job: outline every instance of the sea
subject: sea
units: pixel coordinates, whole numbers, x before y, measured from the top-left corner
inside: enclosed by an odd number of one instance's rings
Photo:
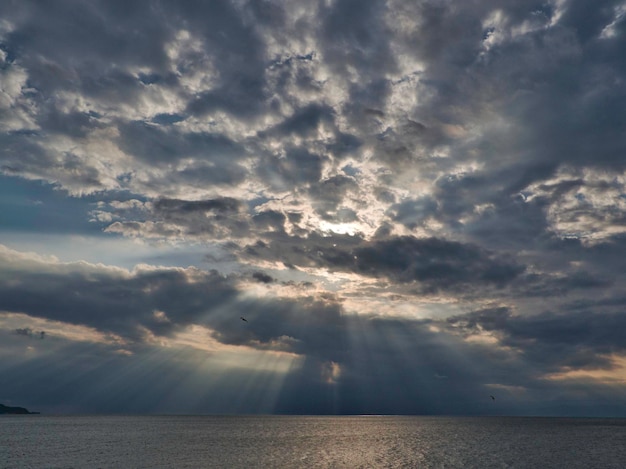
[[[626,420],[586,418],[378,416],[80,416],[4,415],[0,418],[0,468],[335,468],[626,468]]]

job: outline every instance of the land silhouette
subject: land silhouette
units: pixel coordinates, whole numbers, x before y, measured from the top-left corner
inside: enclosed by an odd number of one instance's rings
[[[2,404],[0,404],[0,414],[39,414],[39,412],[31,412],[27,409],[22,407],[16,407],[6,406]]]

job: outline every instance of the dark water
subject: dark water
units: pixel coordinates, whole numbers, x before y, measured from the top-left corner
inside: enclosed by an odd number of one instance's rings
[[[0,468],[313,468],[626,468],[626,420],[607,419],[406,417],[383,416],[333,417],[259,416],[109,416],[60,417],[42,416],[0,416]]]

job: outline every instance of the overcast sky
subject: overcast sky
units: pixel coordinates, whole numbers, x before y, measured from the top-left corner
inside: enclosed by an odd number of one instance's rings
[[[498,414],[543,415],[626,415],[626,3],[622,0],[535,0],[105,1],[15,1],[0,2],[0,402],[46,412]]]

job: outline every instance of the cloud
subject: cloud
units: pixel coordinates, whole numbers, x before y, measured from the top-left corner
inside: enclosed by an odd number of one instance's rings
[[[618,380],[623,352],[616,330],[623,314],[625,197],[624,132],[624,7],[619,1],[407,1],[257,2],[220,0],[213,2],[60,2],[0,5],[0,165],[5,246],[0,249],[0,311],[26,315],[3,325],[11,344],[5,356],[29,342],[34,354],[60,343],[89,355],[88,342],[111,358],[94,376],[103,379],[125,363],[118,344],[93,337],[119,337],[138,356],[163,353],[173,343],[199,344],[204,337],[223,353],[230,346],[236,356],[279,357],[281,382],[271,393],[281,411],[401,412],[488,412],[452,389],[488,395],[498,389],[520,399],[511,412],[536,410],[540,393],[555,401],[561,390],[570,404],[595,391],[613,396],[599,370]],[[117,267],[112,253],[106,264],[55,260],[59,248],[47,239],[34,246],[35,254],[20,253],[22,237],[40,240],[51,231],[76,246],[125,237],[143,248],[132,255],[135,269]],[[56,335],[60,324],[81,328],[85,343]],[[15,330],[54,331],[37,347]],[[223,397],[245,378],[221,366],[231,381],[215,393]],[[55,347],[53,357],[61,362],[67,352]],[[238,318],[243,312],[250,322],[244,328]],[[37,356],[41,367],[55,360]],[[106,252],[88,258],[108,259]]]
[[[84,263],[63,264],[57,261],[3,249],[4,269],[11,268],[11,279],[2,282],[2,311],[20,311],[25,314],[9,316],[7,320],[33,321],[37,317],[54,330],[68,323],[49,339],[55,355],[39,355],[24,366],[27,371],[34,361],[41,363],[68,350],[57,348],[66,340],[74,340],[86,334],[89,338],[75,359],[81,363],[96,352],[101,357],[99,366],[91,366],[92,386],[105,382],[114,370],[120,372],[156,353],[171,379],[178,372],[183,383],[200,379],[196,372],[179,363],[168,352],[191,326],[202,325],[218,344],[266,353],[286,353],[301,357],[300,365],[284,376],[285,382],[276,395],[275,407],[261,407],[269,411],[293,413],[338,412],[343,413],[384,412],[417,413],[481,413],[489,410],[478,396],[493,394],[493,386],[513,400],[507,407],[512,412],[533,412],[540,401],[576,391],[568,384],[545,383],[546,377],[569,370],[614,370],[613,359],[624,347],[618,332],[622,314],[546,313],[530,317],[513,315],[508,308],[481,310],[441,320],[385,318],[372,315],[347,315],[337,297],[259,298],[246,295],[245,284],[236,279],[192,269],[138,268],[133,271]],[[132,388],[149,396],[148,401],[138,408],[130,401],[124,404],[140,410],[182,409],[175,401],[161,407],[156,403],[162,391],[144,386],[155,378],[149,374],[129,381]],[[86,401],[74,403],[77,409],[108,410],[93,386]],[[229,392],[238,381],[236,370],[222,371],[225,381],[214,391],[216,396]],[[50,406],[61,405],[60,393],[47,397],[33,396]],[[195,395],[193,389],[182,383],[175,392],[184,395]],[[94,331],[106,332],[117,340],[99,340]],[[216,410],[213,404],[196,402],[199,409]],[[69,370],[58,370],[59,376],[70,378]],[[162,350],[158,337],[172,345]],[[244,325],[237,318],[244,312],[248,322]],[[264,285],[269,276],[256,275]],[[61,377],[55,383],[63,389]],[[76,335],[66,335],[74,327]]]
[[[12,279],[5,279],[0,286],[3,298],[0,307],[3,311],[23,312],[31,316],[87,326],[135,340],[141,340],[141,329],[145,328],[158,335],[170,335],[178,325],[188,324],[212,308],[217,308],[235,297],[238,291],[228,280],[215,272],[204,273],[190,269],[160,269],[141,267],[132,272],[117,268],[89,264],[84,262],[67,264],[26,257],[5,248],[2,253],[3,261],[11,266]],[[155,309],[164,311],[173,323],[162,322],[152,314]]]
[[[310,238],[306,243],[296,238],[289,239],[282,237],[276,247],[262,243],[247,247],[247,254],[254,257],[276,259],[292,265],[307,266],[314,265],[340,271],[354,272],[366,276],[385,277],[397,283],[418,282],[424,285],[426,290],[452,290],[475,284],[504,286],[515,280],[524,270],[523,266],[475,246],[433,238],[423,239],[412,237],[396,237],[368,242],[354,237],[317,238],[317,242]],[[292,249],[285,249],[287,243],[292,244]],[[299,243],[305,245],[305,249],[298,248]]]
[[[274,280],[271,276],[266,274],[262,272],[254,272],[252,276],[256,280],[262,283],[272,283]]]
[[[506,308],[495,308],[474,312],[464,316],[449,318],[448,322],[468,334],[474,334],[480,331],[496,334],[501,344],[519,351],[537,367],[537,371],[545,374],[556,371],[610,369],[616,368],[614,358],[623,354],[625,344],[618,331],[624,318],[623,312],[605,312],[571,311],[564,313],[558,313],[547,311],[531,316],[514,315]]]
[[[220,343],[243,345],[264,350],[283,350],[303,354],[334,354],[330,350],[340,347],[341,328],[334,327],[342,322],[340,304],[330,298],[323,301],[307,297],[288,299],[247,299],[237,276],[226,277],[215,271],[207,272],[192,268],[164,268],[137,266],[133,271],[83,262],[67,263],[33,257],[4,248],[1,253],[6,272],[11,272],[12,277],[0,283],[1,299],[0,310],[23,313],[33,317],[94,328],[100,331],[117,335],[132,343],[149,343],[151,336],[171,337],[189,325],[202,325],[209,328]],[[238,317],[244,313],[253,327],[242,328]],[[265,283],[272,278],[258,273],[255,278]],[[22,335],[31,333],[31,328],[20,328]]]

